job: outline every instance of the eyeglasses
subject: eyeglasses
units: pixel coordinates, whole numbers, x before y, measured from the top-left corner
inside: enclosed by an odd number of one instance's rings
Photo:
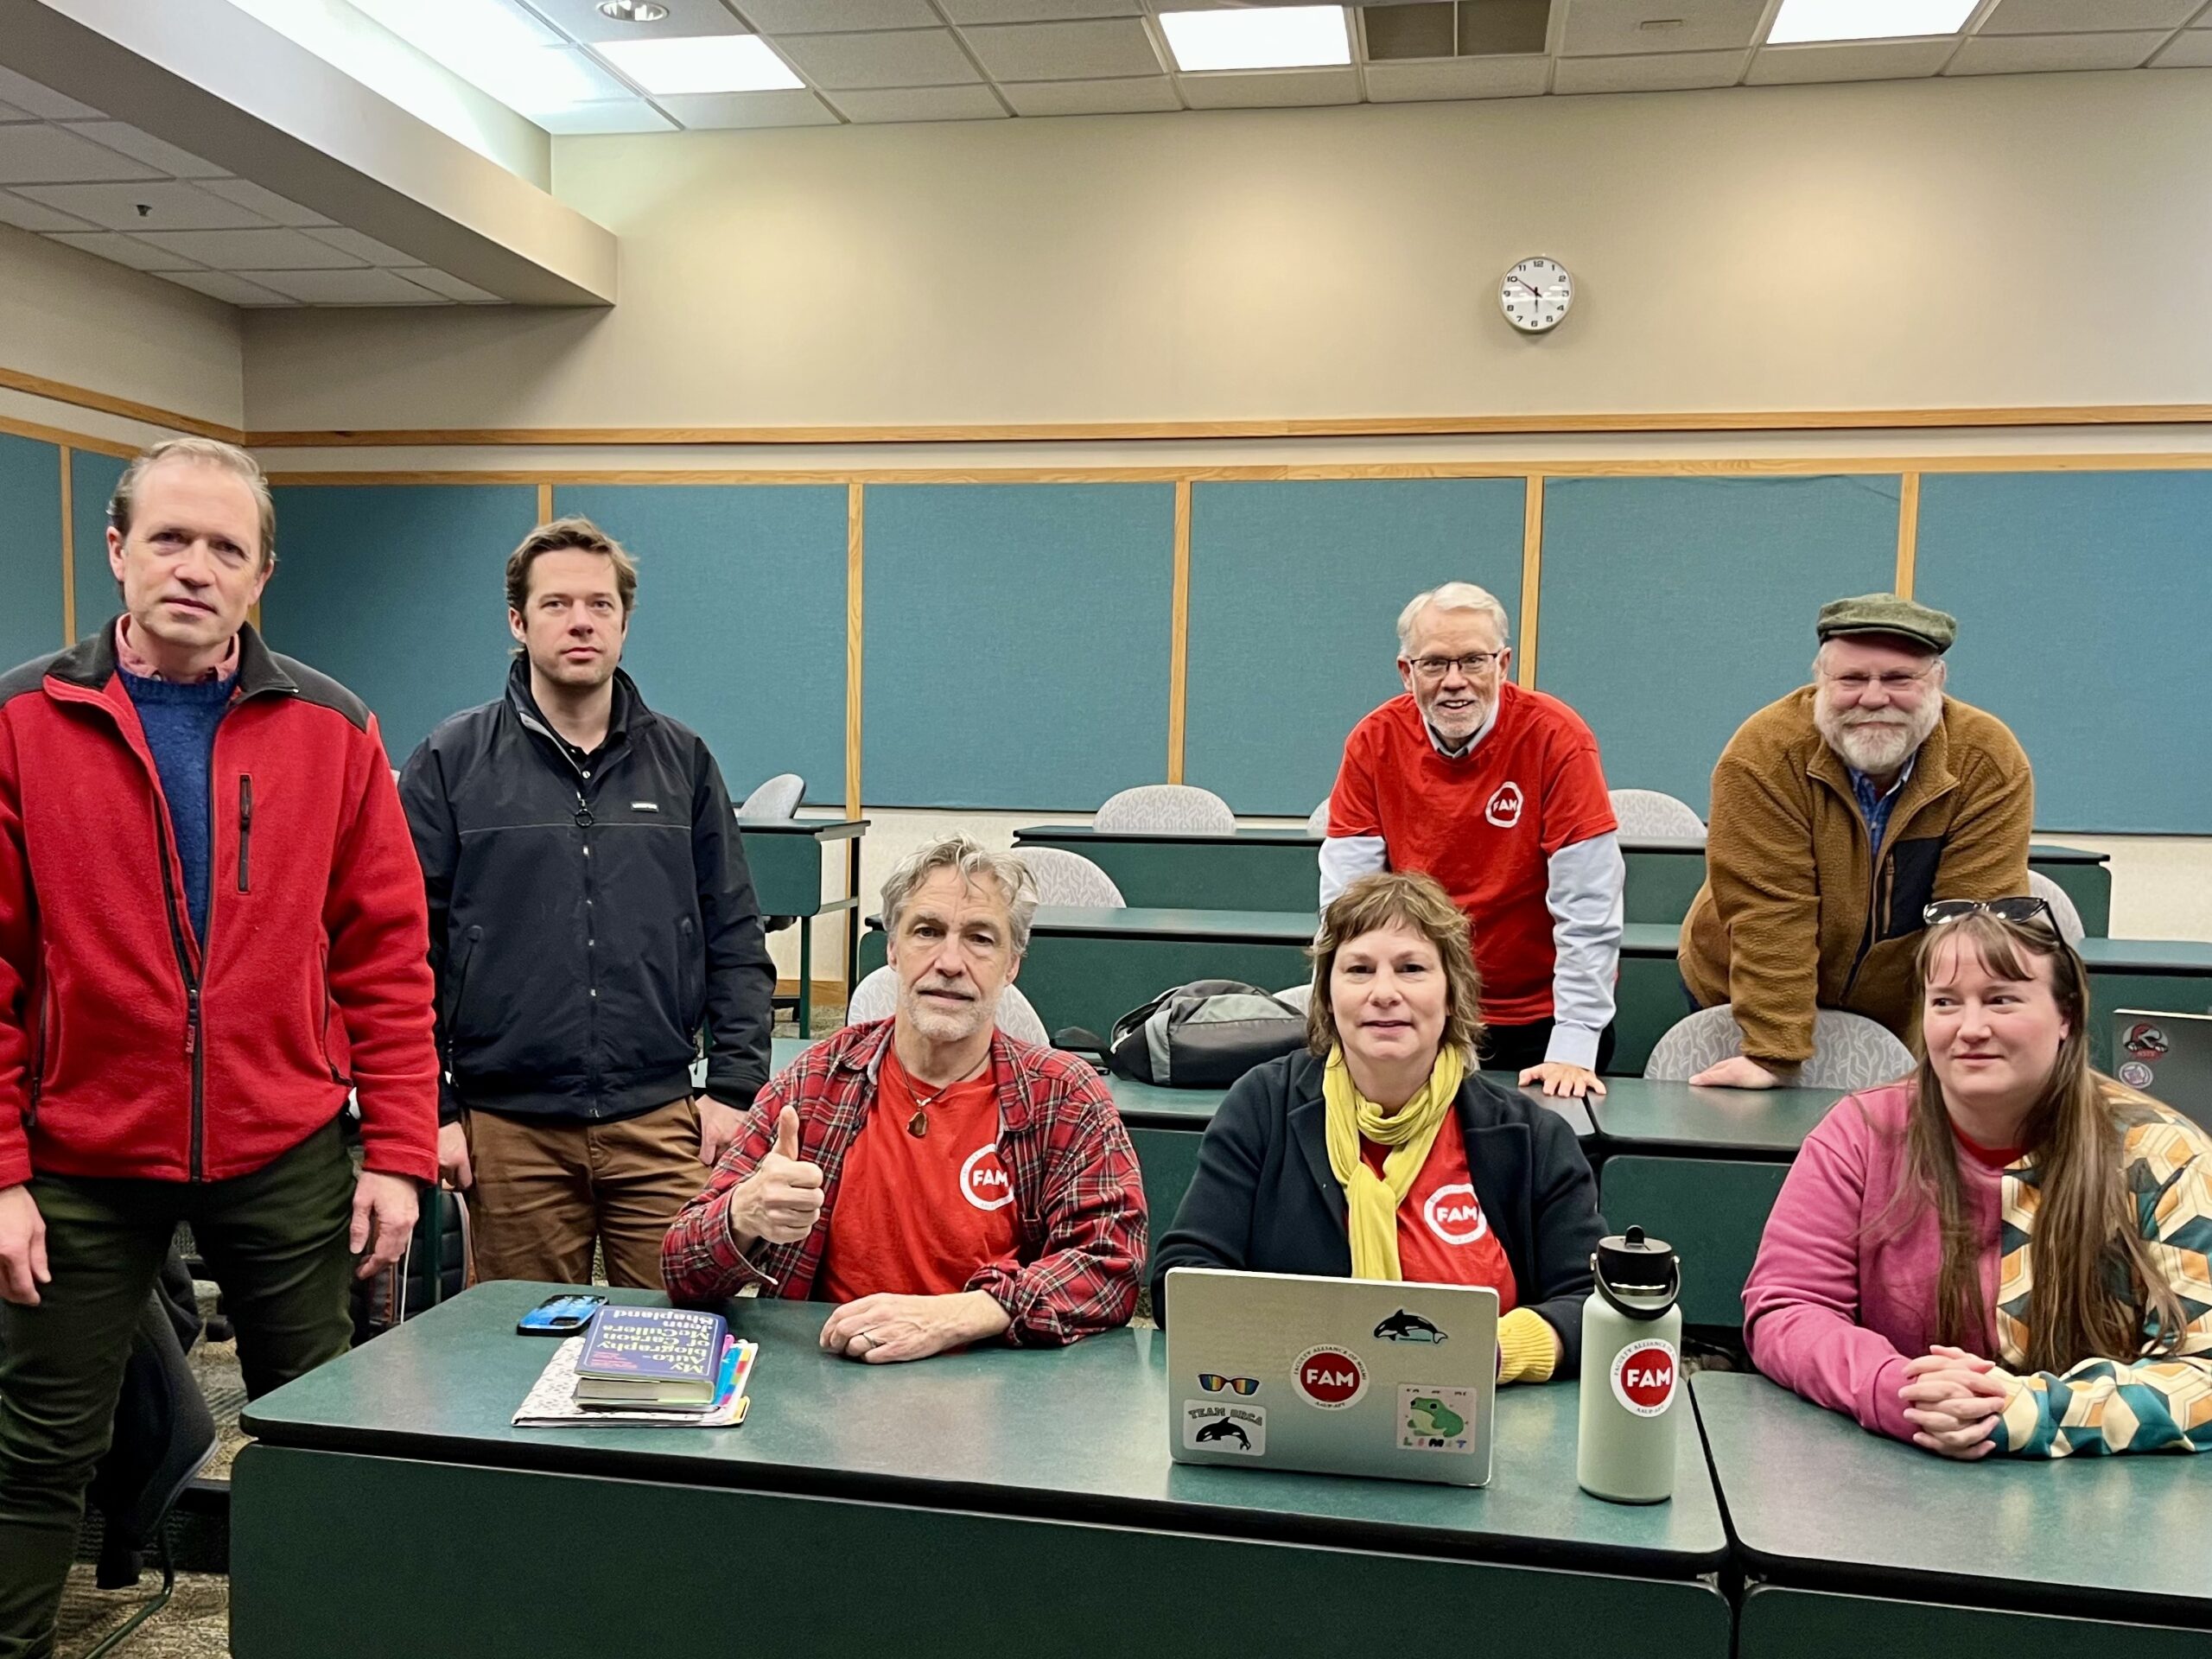
[[[1939,899],[1924,906],[1922,914],[1923,923],[1932,926],[1952,921],[1979,912],[1986,912],[2019,925],[2040,925],[2056,934],[2058,930],[2051,908],[2045,899],[2033,896],[2013,896],[1986,899]]]
[[[1924,669],[1917,671],[1895,671],[1877,674],[1853,672],[1826,675],[1828,681],[1840,690],[1855,697],[1862,695],[1877,683],[1886,694],[1894,696],[1917,690],[1926,683],[1932,670]]]
[[[1232,1377],[1217,1374],[1203,1373],[1198,1377],[1202,1389],[1210,1393],[1217,1393],[1226,1388],[1241,1396],[1249,1396],[1256,1392],[1261,1379],[1242,1376]]]
[[[1478,677],[1498,661],[1504,652],[1478,652],[1454,658],[1425,656],[1410,661],[1410,667],[1425,680],[1439,680],[1446,677],[1455,666],[1468,677]]]

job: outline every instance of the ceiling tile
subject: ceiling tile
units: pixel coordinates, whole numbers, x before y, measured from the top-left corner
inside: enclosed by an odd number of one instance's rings
[[[1960,44],[1954,36],[1936,39],[1872,42],[1828,42],[1765,48],[1756,53],[1745,78],[1745,85],[1783,85],[1929,77],[1940,72]]]
[[[0,125],[0,184],[65,183],[149,179],[160,176],[156,170],[54,125]]]
[[[969,45],[993,79],[1027,81],[1150,76],[1166,69],[1142,20],[1131,18],[972,28],[963,31]]]
[[[94,228],[91,222],[62,212],[46,204],[0,189],[0,223],[30,232],[84,231]]]
[[[181,232],[149,233],[144,238],[212,267],[243,272],[258,270],[306,270],[359,268],[362,262],[346,253],[293,229],[274,228],[259,230]]]
[[[2142,65],[2167,38],[2163,31],[2144,31],[2129,33],[2045,35],[1975,36],[1964,41],[1944,73],[1953,75],[2132,68]]]
[[[348,227],[314,228],[304,232],[313,238],[374,266],[391,267],[416,266],[421,264],[420,257],[409,255]]]
[[[2202,8],[2202,0],[1999,0],[1997,7],[1975,31],[1980,35],[2178,29]]]
[[[640,98],[577,104],[556,111],[541,111],[529,118],[537,124],[555,136],[584,136],[660,132],[675,130],[675,124]]]
[[[201,185],[169,181],[153,181],[135,184],[22,186],[19,194],[111,230],[137,232],[166,230],[245,229],[266,226],[271,221],[232,201],[208,193]]]
[[[235,305],[265,306],[284,306],[296,303],[284,296],[229,273],[212,270],[158,272],[165,280],[183,285],[214,298]]]
[[[1039,117],[1090,114],[1169,111],[1181,109],[1172,83],[1166,76],[1033,83],[1002,83],[999,89],[1020,116]]]
[[[403,273],[408,280],[456,302],[472,304],[504,304],[508,302],[497,296],[435,268],[411,268]]]
[[[251,212],[270,224],[296,227],[326,226],[334,223],[328,218],[251,181],[238,179],[204,181],[199,187]]]
[[[993,118],[1004,118],[1006,111],[987,86],[971,86],[861,91],[836,94],[833,100],[849,119],[857,123],[882,123]]]
[[[388,270],[248,270],[235,273],[290,298],[308,303],[347,305],[445,304],[447,300]]]
[[[743,22],[718,0],[660,0],[669,11],[666,18],[652,24],[640,24],[609,18],[599,10],[597,0],[531,0],[534,9],[569,39],[586,43],[646,40],[655,38],[683,39],[716,35],[734,35],[749,32]]]
[[[734,0],[736,10],[760,33],[774,35],[937,27],[942,22],[927,0]]]
[[[122,122],[99,122],[74,124],[70,130],[154,168],[168,176],[182,179],[207,179],[229,176],[227,170]]]
[[[1697,89],[1732,86],[1740,78],[1747,54],[1740,50],[1618,57],[1559,60],[1554,79],[1554,92],[1572,94]]]
[[[170,249],[157,246],[118,232],[105,231],[84,233],[58,232],[49,238],[141,271],[163,271],[193,268],[198,264]]]
[[[2152,67],[2163,68],[2212,67],[2212,29],[2193,29],[2181,33],[2154,61]]]
[[[39,118],[51,120],[104,119],[104,112],[61,95],[12,70],[0,67],[0,100]]]
[[[942,11],[956,25],[1063,21],[1137,15],[1143,10],[1135,0],[938,0]]]
[[[1229,72],[1186,74],[1179,77],[1179,85],[1186,103],[1193,109],[1293,107],[1357,103],[1361,100],[1357,71],[1348,67],[1269,72]]]
[[[1663,54],[1672,55],[1707,50],[1747,47],[1752,42],[1765,10],[1765,0],[1566,0],[1567,16],[1560,50],[1564,56]],[[1648,28],[1646,23],[1671,25]]]
[[[804,89],[735,93],[664,96],[656,100],[660,108],[683,127],[691,130],[719,130],[834,124],[837,117],[812,92]]]
[[[1371,102],[1390,102],[1531,96],[1546,91],[1551,60],[1540,54],[1459,60],[1385,63],[1370,63],[1366,70],[1368,96]]]
[[[940,29],[893,32],[780,36],[775,44],[811,84],[828,91],[944,86],[977,83],[981,77],[949,29]]]

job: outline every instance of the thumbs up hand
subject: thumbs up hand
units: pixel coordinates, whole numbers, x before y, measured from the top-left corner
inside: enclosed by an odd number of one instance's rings
[[[774,1142],[753,1174],[731,1191],[729,1226],[741,1243],[758,1241],[785,1245],[804,1240],[820,1217],[824,1197],[823,1174],[818,1165],[800,1159],[800,1124],[795,1108],[786,1104],[779,1116]]]

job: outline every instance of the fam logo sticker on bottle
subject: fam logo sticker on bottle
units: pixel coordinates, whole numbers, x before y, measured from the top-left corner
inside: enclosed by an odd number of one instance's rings
[[[1361,1362],[1350,1352],[1329,1344],[1309,1348],[1297,1357],[1293,1370],[1295,1389],[1308,1403],[1325,1409],[1342,1409],[1353,1404],[1364,1394],[1368,1376]]]
[[[1666,1412],[1675,1396],[1679,1372],[1678,1357],[1673,1343],[1654,1337],[1627,1344],[1615,1357],[1611,1370],[1611,1389],[1618,1403],[1630,1411],[1641,1417],[1656,1417]]]

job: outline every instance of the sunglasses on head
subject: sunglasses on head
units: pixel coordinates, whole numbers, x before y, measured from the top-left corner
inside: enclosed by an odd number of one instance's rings
[[[1202,1373],[1198,1378],[1201,1386],[1206,1392],[1218,1392],[1226,1388],[1241,1396],[1248,1396],[1255,1392],[1259,1385],[1259,1379],[1251,1377],[1230,1377],[1217,1374]]]
[[[1925,906],[1922,912],[1923,923],[1930,926],[1957,920],[1977,912],[1986,912],[2018,925],[2040,925],[2055,934],[2058,931],[2055,917],[2047,900],[2031,895],[1981,899],[1938,899]]]

